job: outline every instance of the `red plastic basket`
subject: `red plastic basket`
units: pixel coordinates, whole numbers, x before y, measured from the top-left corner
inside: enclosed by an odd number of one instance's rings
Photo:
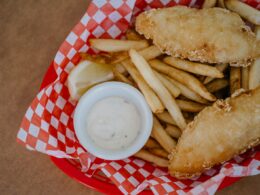
[[[67,175],[75,180],[80,183],[90,188],[105,194],[122,194],[114,184],[100,171],[96,171],[92,177],[89,177],[82,173],[80,169],[80,163],[76,160],[67,159],[61,158],[56,158],[51,156],[50,158],[53,163],[61,170]],[[45,75],[40,88],[42,89],[43,88],[54,81],[55,81],[56,77],[57,77],[54,69],[53,64],[51,64],[48,69]],[[226,177],[222,183],[219,187],[218,190],[220,190],[228,186],[241,179],[240,177]],[[145,190],[139,194],[143,195],[147,194],[151,194],[153,193],[149,190]]]

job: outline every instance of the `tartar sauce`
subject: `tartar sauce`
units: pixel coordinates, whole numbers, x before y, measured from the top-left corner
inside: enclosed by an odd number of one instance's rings
[[[100,147],[107,149],[120,149],[129,146],[135,139],[139,133],[141,121],[140,120],[140,115],[137,109],[134,104],[122,98],[123,97],[111,96],[113,97],[108,97],[99,101],[93,105],[88,114],[86,120],[86,130],[93,142]]]

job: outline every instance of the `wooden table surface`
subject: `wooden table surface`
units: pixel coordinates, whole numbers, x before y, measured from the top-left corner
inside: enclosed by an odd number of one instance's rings
[[[54,56],[58,48],[74,25],[77,23],[86,10],[89,3],[87,0],[36,0],[0,0],[0,89],[1,93],[0,98],[0,122],[1,126],[0,135],[1,140],[0,145],[2,149],[0,156],[0,195],[28,195],[43,194],[54,195],[60,193],[64,195],[77,194],[90,194],[95,195],[100,194],[74,181],[65,175],[50,162],[48,156],[34,152],[30,152],[23,147],[16,143],[16,135],[22,118],[28,106],[38,91],[43,76]],[[246,178],[227,188],[217,194],[260,194],[260,175]]]

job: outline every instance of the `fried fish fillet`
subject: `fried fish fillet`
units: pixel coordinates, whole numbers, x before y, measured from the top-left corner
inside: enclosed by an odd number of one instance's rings
[[[235,97],[232,97],[225,100],[219,100],[211,106],[206,108],[198,114],[198,116],[187,126],[178,142],[176,149],[171,154],[169,167],[169,171],[171,175],[181,179],[182,178],[187,178],[198,175],[206,169],[229,160],[236,155],[244,152],[248,149],[257,145],[260,143],[260,86],[254,90],[243,93]]]
[[[139,33],[144,35],[148,39],[152,39],[155,45],[168,55],[181,58],[187,58],[192,61],[197,61],[211,63],[221,63],[244,64],[249,60],[253,59],[260,55],[260,42],[256,40],[256,36],[251,30],[243,21],[238,14],[229,11],[221,8],[214,8],[202,9],[190,8],[183,6],[177,6],[168,8],[155,9],[144,12],[139,15],[136,20],[136,29]]]

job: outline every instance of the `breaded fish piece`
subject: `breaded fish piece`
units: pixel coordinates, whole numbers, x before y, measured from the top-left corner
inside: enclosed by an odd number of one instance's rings
[[[256,42],[256,37],[249,27],[245,25],[245,24],[238,14],[221,8],[213,8],[203,9],[189,8],[185,6],[176,6],[174,7],[150,10],[140,14],[136,19],[136,29],[139,33],[144,35],[148,39],[152,39],[155,45],[168,55],[181,58],[187,58],[192,61],[197,61],[211,63],[229,63],[241,65],[246,63],[248,60],[253,59],[260,55],[260,41]]]
[[[184,131],[178,142],[176,149],[171,153],[170,158],[169,171],[171,175],[181,179],[182,178],[189,178],[198,175],[206,169],[229,160],[236,155],[244,152],[248,149],[257,145],[260,143],[260,86],[254,90],[243,93],[235,97],[229,98],[225,100],[219,100],[212,105],[214,106],[207,107],[202,111],[198,115],[187,127]]]

